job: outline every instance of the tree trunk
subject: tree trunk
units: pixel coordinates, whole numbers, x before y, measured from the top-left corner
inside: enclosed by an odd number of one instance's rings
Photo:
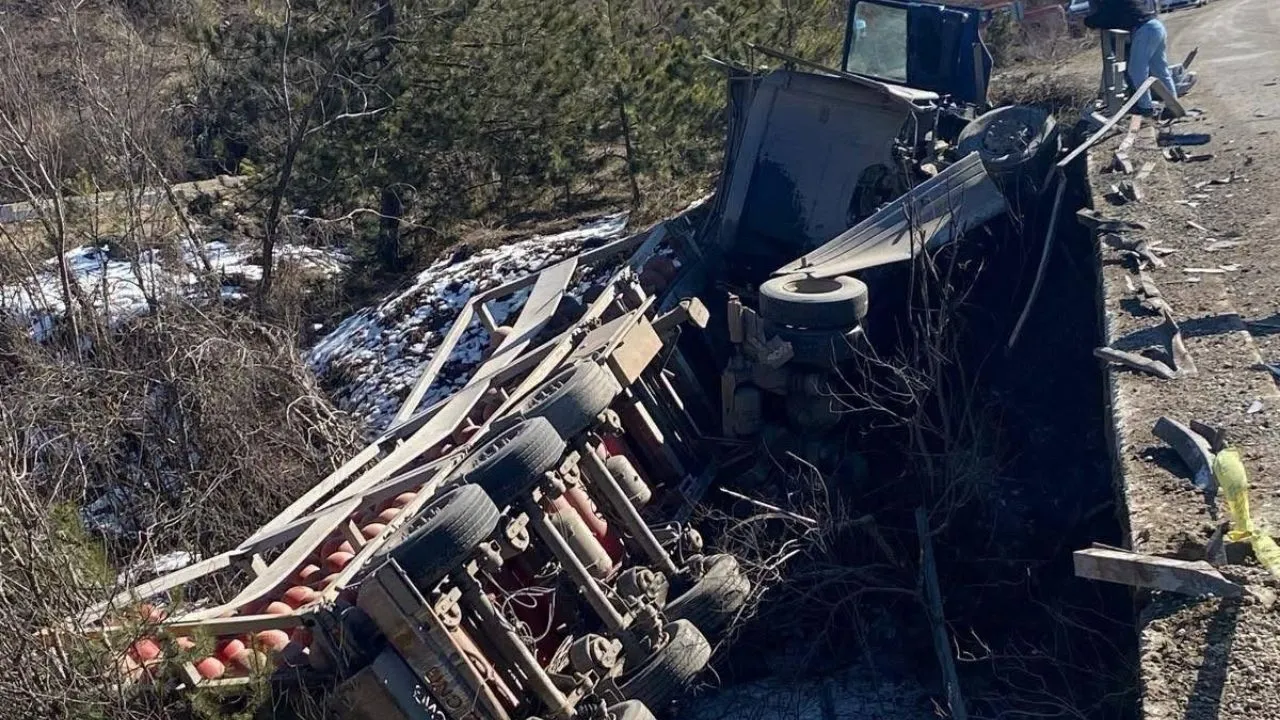
[[[396,272],[404,268],[400,245],[400,229],[404,208],[403,200],[397,187],[393,187],[382,188],[380,206],[380,227],[378,245],[379,260],[385,269]]]
[[[637,177],[635,156],[631,137],[629,117],[626,110],[625,97],[621,83],[616,83],[615,88],[615,93],[624,142],[628,177],[631,189],[633,207],[639,207],[641,196]]]

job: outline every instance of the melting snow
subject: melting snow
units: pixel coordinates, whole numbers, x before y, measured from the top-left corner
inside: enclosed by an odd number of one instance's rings
[[[137,258],[119,258],[110,253],[107,246],[86,245],[72,249],[65,254],[72,279],[96,308],[114,320],[146,312],[150,300],[175,292],[188,292],[198,281],[197,269],[204,267],[196,252],[185,250],[179,262],[165,262],[157,249],[143,250]],[[0,310],[12,313],[29,323],[31,333],[37,339],[43,339],[53,327],[53,318],[65,310],[56,260],[52,257],[37,268],[35,274],[13,284],[0,285]],[[227,279],[261,280],[262,267],[252,261],[258,246],[233,246],[223,241],[213,241],[199,247],[213,269]],[[296,261],[307,271],[330,275],[340,272],[349,259],[342,252],[285,244],[276,249],[276,258]],[[221,294],[224,299],[233,300],[244,298],[239,287],[223,283]]]
[[[466,258],[443,258],[419,274],[411,287],[374,307],[364,309],[346,319],[313,347],[308,358],[311,367],[333,390],[331,396],[340,407],[366,420],[373,433],[384,429],[436,351],[456,316],[471,296],[539,270],[576,253],[586,241],[617,238],[625,231],[627,218],[620,213],[565,233],[535,237],[478,252]],[[489,336],[477,319],[463,334],[422,405],[426,406],[460,389],[480,362]],[[490,305],[495,321],[500,323],[528,297],[526,291]],[[579,294],[591,283],[590,279],[579,282],[569,294]]]

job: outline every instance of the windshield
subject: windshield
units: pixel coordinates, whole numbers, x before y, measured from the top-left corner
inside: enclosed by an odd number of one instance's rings
[[[843,71],[873,76],[887,80],[906,83],[907,79],[907,42],[908,10],[904,7],[896,7],[867,3],[857,3],[854,7],[853,30]]]

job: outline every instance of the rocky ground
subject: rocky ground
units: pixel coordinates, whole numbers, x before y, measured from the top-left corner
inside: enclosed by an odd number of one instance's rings
[[[1201,83],[1184,102],[1204,114],[1159,130],[1179,136],[1209,134],[1208,144],[1186,147],[1187,153],[1212,156],[1198,162],[1171,162],[1164,157],[1155,129],[1148,121],[1138,133],[1132,153],[1142,200],[1118,206],[1105,198],[1112,185],[1135,176],[1101,173],[1122,139],[1113,139],[1091,153],[1097,208],[1106,216],[1143,222],[1148,228],[1131,233],[1163,254],[1164,266],[1145,270],[1173,311],[1197,371],[1195,375],[1168,381],[1126,369],[1112,369],[1111,386],[1121,478],[1134,550],[1201,561],[1215,529],[1227,516],[1223,499],[1194,487],[1190,472],[1151,430],[1160,415],[1185,422],[1196,420],[1225,430],[1227,441],[1240,450],[1252,484],[1250,497],[1254,518],[1273,533],[1280,523],[1280,394],[1267,364],[1280,361],[1280,251],[1276,217],[1280,189],[1280,48],[1273,40],[1280,29],[1280,8],[1268,0],[1219,0],[1206,7],[1170,15],[1170,54],[1179,57],[1198,44]],[[1240,601],[1156,593],[1140,606],[1143,716],[1153,718],[1272,717],[1280,706],[1280,609],[1248,595]],[[1140,277],[1114,250],[1102,249],[1108,341],[1117,349],[1139,351],[1157,341],[1160,318],[1142,307],[1133,290]],[[1231,555],[1235,563],[1220,570],[1253,590],[1275,591],[1280,585],[1249,556]]]

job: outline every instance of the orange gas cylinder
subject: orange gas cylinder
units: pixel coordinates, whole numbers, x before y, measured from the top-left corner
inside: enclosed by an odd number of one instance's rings
[[[327,555],[324,560],[324,568],[333,573],[340,572],[354,557],[354,553],[340,550]]]
[[[283,595],[283,601],[290,607],[295,609],[303,606],[313,601],[317,596],[317,592],[311,588],[304,585],[296,585],[289,588]]]
[[[226,666],[220,659],[210,656],[201,659],[195,662],[194,666],[198,674],[205,679],[217,679],[226,673]]]
[[[282,630],[272,629],[258,632],[255,636],[255,647],[272,652],[280,652],[289,644],[290,640],[289,634]]]
[[[246,648],[244,641],[238,638],[232,638],[218,641],[215,645],[215,657],[221,660],[225,663],[230,662],[238,655],[243,652]]]
[[[320,572],[321,568],[315,564],[307,564],[289,578],[292,582],[303,583],[307,582]]]
[[[152,638],[143,638],[136,641],[129,646],[128,652],[130,657],[141,663],[145,663],[158,658],[161,654],[161,648]]]

